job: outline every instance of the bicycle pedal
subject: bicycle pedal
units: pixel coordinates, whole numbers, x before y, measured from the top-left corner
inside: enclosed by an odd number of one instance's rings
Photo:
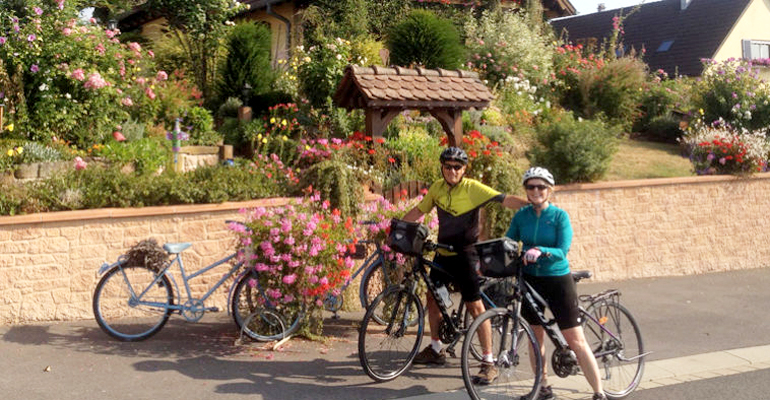
[[[331,318],[335,320],[337,320],[341,318],[336,312],[334,312]]]
[[[219,312],[219,308],[217,307],[209,307],[211,308],[207,308],[206,311],[213,312]]]

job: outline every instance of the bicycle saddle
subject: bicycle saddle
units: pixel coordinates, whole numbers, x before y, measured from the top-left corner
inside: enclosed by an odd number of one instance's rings
[[[191,246],[193,244],[191,243],[167,243],[163,245],[164,250],[171,254],[176,254],[180,253]]]

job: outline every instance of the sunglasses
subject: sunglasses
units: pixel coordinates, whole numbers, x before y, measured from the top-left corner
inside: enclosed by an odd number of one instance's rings
[[[526,190],[534,190],[536,189],[540,191],[544,191],[550,187],[546,185],[525,185]]]
[[[441,166],[445,169],[450,170],[460,171],[464,166],[465,165],[448,164],[444,164]]]

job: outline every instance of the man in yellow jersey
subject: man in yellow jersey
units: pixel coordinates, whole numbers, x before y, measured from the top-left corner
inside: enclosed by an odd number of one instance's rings
[[[464,177],[468,162],[468,156],[461,148],[449,147],[442,152],[440,159],[443,179],[432,184],[422,201],[402,218],[408,221],[415,221],[436,207],[439,221],[438,243],[452,245],[454,252],[438,249],[434,261],[453,275],[451,277],[437,270],[431,270],[430,278],[438,285],[453,283],[459,290],[468,310],[475,318],[485,310],[480,296],[479,275],[478,270],[479,260],[473,245],[478,241],[480,208],[490,201],[500,202],[504,206],[516,210],[528,203],[522,198],[503,194],[475,180]],[[439,336],[439,330],[442,316],[433,296],[427,295],[427,301],[431,343],[416,356],[414,363],[443,365],[447,360]],[[481,328],[479,336],[484,354],[480,371],[474,378],[476,384],[489,384],[497,378],[498,372],[494,364],[491,348],[491,328],[487,321]]]

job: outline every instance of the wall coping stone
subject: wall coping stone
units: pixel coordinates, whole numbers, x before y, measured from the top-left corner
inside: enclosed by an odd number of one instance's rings
[[[555,188],[557,192],[563,192],[593,190],[631,188],[645,186],[658,186],[671,185],[694,184],[716,182],[724,181],[723,182],[759,179],[770,179],[770,173],[764,173],[745,177],[729,175],[711,175],[684,177],[668,178],[660,178],[633,180],[611,181],[592,183],[582,183],[559,185]]]
[[[189,214],[196,213],[238,210],[243,208],[266,207],[280,207],[288,204],[297,198],[289,197],[274,197],[238,202],[227,202],[211,204],[192,204],[127,208],[107,208],[39,213],[13,216],[0,216],[0,226],[7,226],[81,220],[111,219],[154,216],[159,215]],[[365,193],[365,201],[371,201],[381,197],[375,194]]]

